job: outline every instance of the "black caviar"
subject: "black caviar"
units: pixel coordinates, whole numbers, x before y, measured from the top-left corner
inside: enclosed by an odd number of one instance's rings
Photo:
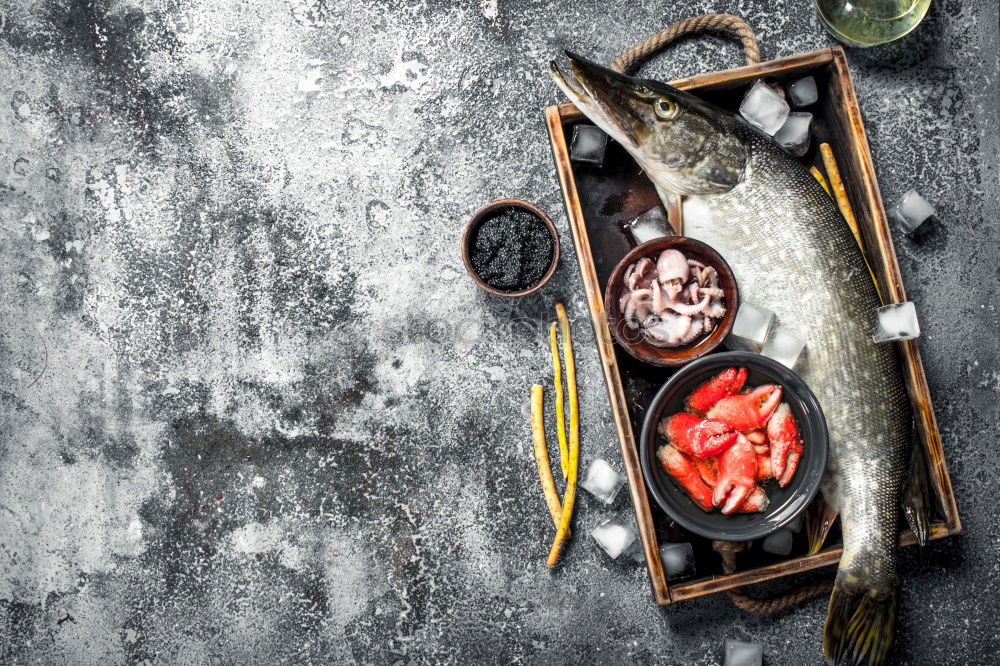
[[[548,227],[542,219],[527,210],[512,206],[495,210],[480,223],[474,234],[470,249],[470,258],[474,271],[487,284],[497,290],[514,292],[528,289],[538,284],[552,263],[553,253],[553,239]]]

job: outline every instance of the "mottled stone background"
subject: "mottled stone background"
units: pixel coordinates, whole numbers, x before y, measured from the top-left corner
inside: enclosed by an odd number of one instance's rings
[[[560,100],[544,64],[566,46],[604,61],[674,19],[716,9],[741,14],[757,29],[767,58],[831,45],[808,0],[683,2],[493,0],[457,2],[157,0],[6,0],[0,17],[0,663],[321,663],[718,663],[724,636],[761,641],[769,664],[818,664],[825,600],[768,617],[744,614],[719,595],[660,610],[652,603],[643,567],[609,561],[584,534],[610,513],[587,496],[580,501],[576,542],[554,572],[542,564],[551,530],[537,487],[527,428],[528,386],[548,376],[547,346],[537,330],[511,324],[512,304],[486,296],[464,275],[457,249],[463,223],[479,205],[502,196],[526,197],[551,212],[563,232],[564,259],[554,281],[516,313],[542,326],[564,299],[577,320],[584,456],[621,463],[589,324],[541,115],[542,107]],[[963,535],[906,552],[895,660],[908,664],[988,664],[1000,650],[997,509],[1000,410],[998,132],[998,3],[937,1],[917,33],[885,48],[849,52],[882,188],[888,201],[915,185],[938,207],[945,232],[923,246],[895,235],[907,289],[919,308],[924,334],[920,341],[965,527]],[[669,78],[738,64],[739,48],[715,36],[679,44],[645,71]]]

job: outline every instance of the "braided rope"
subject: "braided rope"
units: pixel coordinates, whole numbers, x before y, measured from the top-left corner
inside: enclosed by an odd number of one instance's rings
[[[742,43],[747,64],[755,64],[760,62],[760,50],[758,41],[751,27],[741,18],[727,14],[707,14],[689,18],[673,24],[650,38],[621,54],[613,61],[611,68],[620,74],[664,47],[668,43],[683,35],[704,30],[715,30],[724,29],[733,31],[739,38]]]
[[[761,599],[749,596],[739,587],[726,590],[734,605],[746,611],[765,614],[779,611],[807,600],[825,594],[829,594],[833,588],[833,579],[829,578],[803,584],[787,593],[770,599]],[[736,568],[736,553],[746,549],[750,546],[750,542],[735,542],[713,541],[713,549],[721,554],[723,561],[723,571],[727,574],[733,573]]]

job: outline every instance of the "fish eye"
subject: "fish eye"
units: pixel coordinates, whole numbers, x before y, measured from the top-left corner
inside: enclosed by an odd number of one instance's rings
[[[678,108],[676,104],[669,99],[661,97],[654,102],[654,111],[657,117],[666,120],[673,118],[677,115]]]

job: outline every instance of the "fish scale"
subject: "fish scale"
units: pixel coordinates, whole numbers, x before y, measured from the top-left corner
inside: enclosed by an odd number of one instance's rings
[[[869,326],[880,301],[855,238],[830,197],[802,166],[789,158],[772,142],[748,129],[741,133],[749,155],[744,179],[729,192],[693,197],[703,214],[684,222],[684,234],[716,247],[734,270],[742,299],[774,310],[779,322],[806,339],[806,353],[797,371],[816,393],[825,414],[832,444],[823,491],[830,503],[840,508],[845,547],[840,575],[884,591],[895,587],[895,545],[899,494],[910,444],[910,408],[893,346],[872,343]]]
[[[909,452],[911,412],[894,347],[873,342],[870,331],[880,299],[857,242],[837,206],[802,165],[738,117],[661,82],[630,78],[568,53],[574,77],[566,77],[553,62],[549,70],[555,81],[582,112],[631,153],[664,198],[683,195],[684,233],[716,248],[734,271],[742,300],[771,308],[780,322],[806,340],[806,352],[798,371],[817,396],[824,411],[830,436],[828,464],[822,488],[825,499],[840,510],[844,547],[824,630],[824,652],[830,664],[872,666],[885,663],[892,640],[897,582],[896,551],[899,498]]]

